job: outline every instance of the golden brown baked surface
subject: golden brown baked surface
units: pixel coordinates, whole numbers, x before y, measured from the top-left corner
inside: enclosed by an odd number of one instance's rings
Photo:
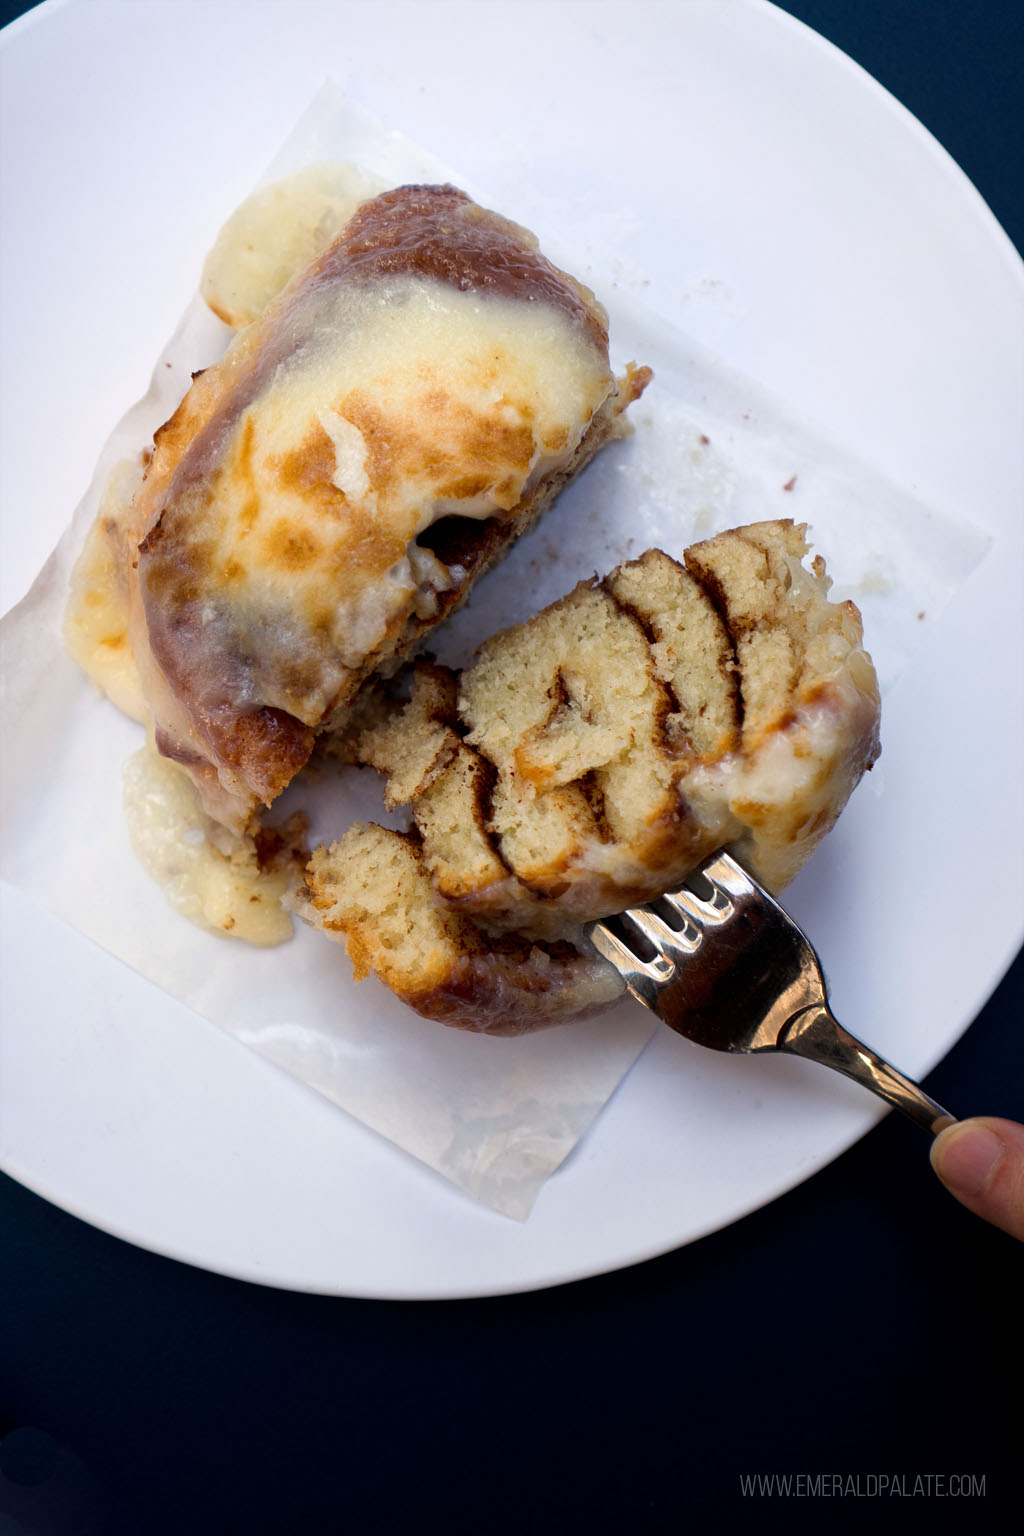
[[[410,806],[416,832],[403,839],[403,880],[394,884],[388,854],[398,833],[359,827],[313,858],[296,908],[346,943],[359,969],[372,969],[418,1011],[472,1028],[489,1029],[485,987],[456,988],[462,951],[479,974],[495,931],[541,947],[578,941],[581,924],[670,890],[705,856],[725,844],[766,884],[777,891],[792,879],[839,815],[855,785],[878,756],[879,691],[854,605],[828,601],[829,582],[820,557],[808,566],[805,529],[781,520],[732,530],[688,549],[679,563],[657,549],[576,590],[526,623],[491,638],[462,677],[428,663],[416,666],[409,703],[369,724],[356,743],[356,757],[387,774],[387,804]],[[502,1027],[530,1028],[559,1018],[549,996],[540,1007],[524,974],[522,989],[502,992]],[[590,971],[591,1003],[606,1002]],[[445,931],[445,944],[435,943],[433,923]],[[576,990],[570,1016],[581,1012]]]
[[[645,386],[648,371],[631,369],[618,383],[609,369],[605,315],[592,294],[541,256],[531,235],[448,187],[404,187],[364,203],[339,234],[237,338],[222,361],[197,377],[177,412],[158,434],[126,536],[138,549],[131,571],[131,643],[161,750],[189,771],[211,816],[238,829],[260,803],[270,803],[306,761],[319,731],[338,728],[356,691],[371,671],[394,666],[464,598],[472,582],[548,507],[558,491],[616,430],[620,412]]]

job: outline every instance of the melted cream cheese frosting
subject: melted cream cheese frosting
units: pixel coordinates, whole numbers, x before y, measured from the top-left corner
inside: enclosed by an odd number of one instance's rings
[[[259,801],[269,804],[307,758],[318,730],[336,727],[365,676],[398,657],[463,596],[474,570],[416,541],[445,517],[496,527],[486,564],[546,505],[544,490],[572,468],[594,419],[619,393],[608,362],[605,316],[591,294],[540,256],[533,237],[448,187],[400,188],[363,205],[338,236],[237,339],[222,362],[198,377],[173,419],[161,430],[132,516],[139,554],[133,571],[132,642],[161,750],[192,772],[210,813],[238,828]]]

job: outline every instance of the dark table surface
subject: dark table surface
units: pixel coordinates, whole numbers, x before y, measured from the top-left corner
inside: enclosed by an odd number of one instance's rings
[[[1024,1249],[962,1211],[929,1175],[921,1132],[892,1115],[835,1163],[766,1208],[687,1248],[616,1274],[524,1296],[443,1303],[382,1303],[291,1294],[221,1278],[145,1252],[89,1227],[0,1175],[0,1536],[236,1532],[542,1531],[644,1532],[865,1529],[876,1520],[914,1530],[1017,1530],[1024,1487],[1024,1417],[1021,1410]],[[1019,248],[1024,248],[1021,81],[1024,64],[1024,6],[1013,0],[792,0],[784,6],[848,52],[920,118],[972,179]],[[940,1102],[1024,1120],[1024,962],[1020,957],[985,1009],[926,1084]],[[744,1476],[789,1476],[789,1490],[744,1494]],[[5,22],[29,7],[1,7]]]

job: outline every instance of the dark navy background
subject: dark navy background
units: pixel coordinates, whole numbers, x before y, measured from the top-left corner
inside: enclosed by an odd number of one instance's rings
[[[391,1304],[296,1295],[223,1279],[141,1251],[91,1228],[0,1176],[0,1536],[202,1536],[442,1530],[446,1533],[833,1531],[900,1523],[911,1532],[1017,1530],[1024,1492],[1024,1249],[964,1213],[930,1176],[922,1133],[891,1116],[846,1155],[793,1192],[721,1233],[628,1271],[532,1295],[467,1302]],[[913,111],[969,174],[1019,248],[1024,248],[1024,9],[1019,0],[791,0],[785,7],[848,52]],[[934,1097],[958,1109],[1024,1118],[1024,963],[1020,958],[978,1020],[927,1082]],[[742,1497],[741,1473],[860,1474],[863,1497]],[[980,1496],[914,1496],[915,1477],[983,1478]],[[0,6],[4,22],[28,7]]]

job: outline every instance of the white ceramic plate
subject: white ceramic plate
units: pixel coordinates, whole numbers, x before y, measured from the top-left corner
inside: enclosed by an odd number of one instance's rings
[[[317,0],[51,0],[3,36],[2,473],[3,607],[20,597],[61,530],[113,422],[145,388],[150,367],[195,286],[197,261],[223,215],[254,181],[328,72],[361,103],[485,187],[512,164],[556,212],[562,198],[606,210],[625,271],[646,273],[650,301],[881,470],[991,532],[994,544],[887,701],[883,767],[858,793],[828,846],[792,890],[790,903],[825,953],[838,1012],[907,1070],[921,1076],[951,1046],[985,1000],[1021,940],[1021,495],[1020,261],[978,196],[930,136],[856,66],[787,16],[756,0],[638,3],[348,4]],[[11,1175],[89,1221],[147,1247],[217,1271],[286,1287],[377,1297],[449,1297],[530,1289],[618,1267],[689,1241],[768,1201],[832,1159],[879,1115],[859,1090],[795,1061],[723,1060],[660,1034],[523,1225],[489,1213],[59,924],[5,889],[0,1154]]]

